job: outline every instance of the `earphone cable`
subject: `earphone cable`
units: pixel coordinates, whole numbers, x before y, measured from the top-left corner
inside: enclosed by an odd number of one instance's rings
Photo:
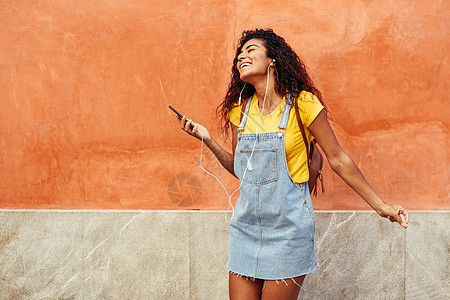
[[[234,215],[234,208],[231,202],[231,200],[234,195],[241,187],[246,173],[248,169],[255,150],[256,146],[257,139],[255,139],[252,150],[251,154],[248,160],[239,185],[231,194],[229,194],[222,182],[214,175],[205,169],[202,164],[203,150],[204,139],[201,131],[197,130],[200,134],[202,143],[201,143],[200,166],[202,170],[217,180],[222,187],[226,194],[228,198],[228,206],[225,214],[225,218],[226,222],[229,222],[227,216],[231,207],[232,213],[231,220]],[[239,109],[242,114],[252,123],[255,128],[255,134],[258,135],[258,128],[262,119],[263,114],[268,90],[270,74],[269,70],[270,64],[267,69],[267,77],[266,88],[263,100],[263,104],[261,112],[258,121],[257,126],[243,110],[242,112],[241,103],[242,95],[244,88],[245,90],[246,82],[240,92],[238,104]]]

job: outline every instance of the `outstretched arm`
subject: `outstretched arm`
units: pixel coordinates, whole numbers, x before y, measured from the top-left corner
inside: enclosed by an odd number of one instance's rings
[[[234,170],[234,153],[237,141],[237,128],[235,125],[231,125],[232,135],[232,145],[233,153],[231,154],[221,147],[211,136],[209,132],[205,127],[190,120],[185,117],[183,117],[180,122],[181,129],[200,140],[203,140],[205,144],[213,153],[219,161],[224,168],[234,176],[236,177]],[[190,125],[194,126],[191,129]]]
[[[399,205],[392,205],[385,203],[369,184],[353,161],[343,150],[340,146],[329,123],[325,113],[323,109],[309,127],[309,129],[323,150],[332,169],[356,192],[381,216],[387,218],[393,222],[396,221],[402,226],[406,228],[409,220],[409,216],[407,211]]]

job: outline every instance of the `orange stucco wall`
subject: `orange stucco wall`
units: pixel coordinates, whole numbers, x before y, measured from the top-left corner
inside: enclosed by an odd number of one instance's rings
[[[7,1],[0,6],[0,208],[196,209],[227,209],[227,197],[219,184],[199,167],[200,143],[179,131],[175,116],[166,107],[171,104],[185,114],[210,128],[217,138],[219,131],[215,117],[215,108],[223,98],[228,81],[236,41],[243,29],[270,27],[285,38],[306,62],[332,113],[334,128],[340,142],[382,197],[389,202],[398,202],[410,209],[449,209],[448,193],[449,153],[449,70],[448,66],[449,2],[432,0],[328,1],[251,1],[208,0],[82,1]],[[326,193],[313,200],[315,209],[369,209],[326,165],[325,173]],[[230,194],[239,183],[222,169],[209,151],[204,152],[203,165],[221,179]]]

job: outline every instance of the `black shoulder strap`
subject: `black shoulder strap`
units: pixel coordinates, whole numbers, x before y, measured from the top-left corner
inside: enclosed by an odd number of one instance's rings
[[[307,159],[308,167],[309,169],[310,151],[309,146],[307,141],[306,134],[304,128],[299,111],[298,102],[297,98],[296,100],[296,95],[293,96],[294,107],[298,123],[298,125],[302,134],[302,136],[305,146],[307,154]]]

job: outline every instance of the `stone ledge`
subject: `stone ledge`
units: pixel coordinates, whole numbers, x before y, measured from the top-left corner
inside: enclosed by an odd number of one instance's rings
[[[228,274],[225,265],[227,259],[228,229],[224,211],[124,211],[108,210],[104,211],[0,210],[0,299],[21,298],[101,299],[228,299]],[[316,216],[316,225],[319,267],[306,278],[300,299],[447,299],[449,291],[448,250],[449,211],[411,212],[411,222],[407,230],[380,218],[374,212],[360,211],[317,211]]]

